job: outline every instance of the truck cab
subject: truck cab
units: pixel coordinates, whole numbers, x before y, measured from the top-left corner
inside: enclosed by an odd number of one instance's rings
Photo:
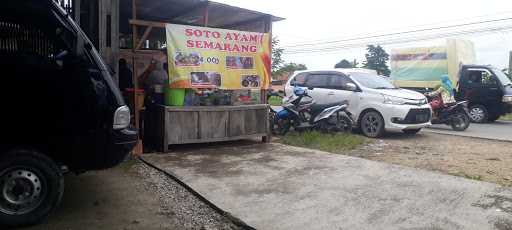
[[[0,64],[2,109],[0,113],[3,135],[0,147],[0,230],[5,226],[17,226],[37,223],[45,218],[59,203],[64,190],[63,172],[68,170],[76,173],[113,167],[122,161],[136,144],[138,138],[137,131],[130,127],[130,112],[112,78],[111,73],[89,39],[64,10],[52,0],[5,0],[0,10]]]
[[[469,101],[470,119],[474,122],[480,123],[494,121],[504,114],[512,112],[512,83],[508,77],[500,70],[492,66],[476,65],[463,65],[459,72],[459,76],[458,89],[455,96],[458,101]]]

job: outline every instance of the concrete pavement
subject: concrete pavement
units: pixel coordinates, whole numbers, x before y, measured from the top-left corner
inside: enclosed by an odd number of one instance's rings
[[[227,145],[217,145],[213,147],[182,149],[170,154],[160,155],[148,155],[144,158],[162,168],[173,172],[185,182],[215,204],[258,229],[482,229],[512,229],[512,191],[492,184],[394,165],[278,144],[266,144],[246,143],[242,144],[238,143]]]
[[[478,124],[476,123],[471,123],[470,127],[466,130],[462,132],[453,131],[450,126],[444,125],[434,125],[427,129],[424,129],[427,131],[444,134],[471,137],[490,139],[497,140],[508,141],[512,141],[512,122],[508,121],[497,121],[493,123]]]
[[[150,230],[173,229],[180,229],[181,226],[177,224],[175,220],[166,215],[160,209],[160,202],[157,196],[146,187],[143,180],[129,169],[131,168],[131,163],[124,163],[119,166],[112,169],[94,172],[88,172],[78,176],[71,174],[66,175],[65,182],[65,191],[61,205],[51,214],[47,220],[40,224],[22,229],[27,230],[103,230],[122,229],[130,230],[139,229]],[[1,225],[0,229],[5,230]]]

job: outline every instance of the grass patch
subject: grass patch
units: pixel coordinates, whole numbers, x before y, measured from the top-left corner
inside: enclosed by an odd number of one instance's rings
[[[268,103],[272,106],[278,106],[282,105],[282,98],[277,96],[272,96],[268,99]]]
[[[138,160],[134,159],[130,159],[125,161],[124,161],[117,166],[120,169],[125,172],[129,172],[133,167],[135,165],[138,163]]]
[[[501,120],[512,121],[512,114],[508,114],[503,116],[499,119]]]
[[[364,138],[360,136],[346,133],[326,134],[315,131],[310,132],[304,132],[300,133],[296,132],[290,133],[286,135],[281,138],[281,142],[285,144],[295,146],[308,148],[320,150],[329,152],[338,153],[344,150],[352,150],[366,142]]]

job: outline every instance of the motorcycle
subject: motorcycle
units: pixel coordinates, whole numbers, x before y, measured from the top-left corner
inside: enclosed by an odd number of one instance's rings
[[[445,104],[435,111],[434,111],[437,115],[432,117],[431,124],[443,124],[450,125],[454,131],[464,131],[469,127],[470,123],[469,113],[468,106],[468,101],[462,101],[454,103]],[[430,104],[434,100],[438,100],[442,101],[442,97],[438,94],[437,95],[433,95],[429,93],[424,93]]]
[[[317,104],[309,94],[308,96],[307,89],[300,87],[295,87],[293,95],[284,99],[282,109],[277,111],[271,108],[270,121],[272,132],[278,135],[284,135],[292,128],[297,131],[314,130],[318,130],[325,133],[340,132],[351,132],[353,122],[350,117],[350,113],[345,109],[348,107],[348,102],[344,101],[339,103],[327,104]]]

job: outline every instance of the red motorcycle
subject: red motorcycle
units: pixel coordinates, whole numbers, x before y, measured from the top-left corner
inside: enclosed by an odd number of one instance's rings
[[[434,109],[434,115],[431,121],[432,124],[443,124],[450,125],[454,131],[464,131],[469,127],[470,123],[469,113],[468,106],[468,102],[464,101],[453,103],[443,103],[443,100],[440,94],[433,95],[427,92],[425,95],[430,103],[434,108],[439,107],[436,109]]]

